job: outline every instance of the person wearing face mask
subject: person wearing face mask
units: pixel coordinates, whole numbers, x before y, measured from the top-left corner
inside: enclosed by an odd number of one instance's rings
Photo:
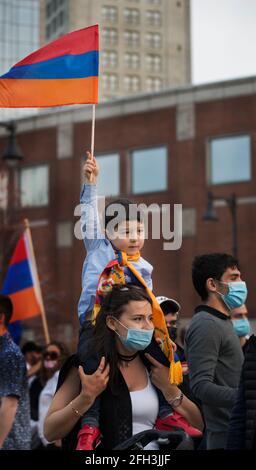
[[[201,402],[206,425],[207,441],[207,449],[225,448],[227,439],[228,427],[232,408],[236,399],[243,359],[243,355],[239,340],[234,330],[231,318],[231,310],[245,304],[247,293],[246,283],[242,281],[238,261],[231,255],[220,253],[196,256],[193,262],[192,273],[193,284],[202,301],[197,308],[187,331],[185,339],[185,351],[188,361],[190,381],[190,385],[195,398]]]
[[[60,369],[68,356],[68,351],[64,344],[56,341],[48,344],[43,354],[43,371],[42,373],[45,377],[47,379],[39,397],[39,406],[37,428],[38,426],[38,434],[42,443],[45,447],[49,445],[49,443],[45,437],[43,432],[44,420],[54,395],[57,386],[59,373]]]
[[[160,391],[155,388],[152,381],[157,381],[157,385],[173,409],[175,408],[195,426],[202,430],[203,423],[199,408],[187,398],[176,385],[169,384],[169,368],[162,365],[149,356],[147,361],[144,352],[151,342],[154,330],[152,307],[152,301],[145,289],[130,285],[116,285],[106,296],[96,319],[93,336],[90,341],[87,354],[83,358],[83,367],[87,360],[91,360],[91,351],[94,351],[96,367],[101,367],[100,358],[104,357],[109,367],[109,379],[106,383],[106,387],[101,395],[100,406],[100,426],[102,438],[98,448],[112,449],[130,437],[142,431],[154,428],[159,413]],[[73,429],[74,423],[74,414],[77,418],[77,425],[83,415],[85,404],[75,408],[76,393],[70,380],[68,388],[62,380],[62,384],[55,396],[45,422],[45,436],[54,439],[64,438],[73,440],[72,435],[66,436],[71,431],[76,437],[77,428]],[[156,443],[151,443],[147,449],[157,449]],[[102,374],[105,366],[102,366]]]
[[[82,233],[87,254],[84,263],[82,273],[82,290],[78,306],[79,319],[81,327],[78,344],[78,354],[82,354],[87,347],[87,332],[89,323],[94,323],[105,295],[109,292],[114,284],[131,284],[144,287],[152,298],[155,330],[154,336],[160,341],[153,345],[152,356],[170,367],[170,379],[173,384],[180,384],[182,380],[182,368],[179,360],[174,360],[173,345],[168,334],[163,313],[153,293],[152,272],[153,266],[140,255],[145,242],[144,216],[141,210],[135,203],[123,198],[111,202],[106,206],[103,214],[104,228],[100,224],[100,218],[97,205],[97,180],[99,172],[99,166],[94,156],[87,152],[87,157],[84,167],[85,184],[82,189],[81,200],[81,219]],[[77,450],[92,450],[98,445],[100,438],[99,421],[97,417],[96,403],[91,410],[87,412],[82,421],[78,437]],[[95,372],[95,368],[91,367],[91,363],[87,360],[86,374]],[[163,418],[168,418],[167,411]]]
[[[177,329],[178,317],[181,307],[179,303],[175,300],[164,296],[158,296],[156,298],[164,314],[167,328],[170,337],[173,342],[175,342],[177,348],[175,354],[177,354],[181,362],[183,375],[183,381],[181,386],[182,392],[186,394],[192,401],[196,403],[196,402],[190,389],[189,382],[188,365],[184,353],[184,349],[180,345],[176,343],[177,337]],[[173,426],[180,427],[185,430],[186,433],[191,436],[199,439],[195,439],[196,446],[198,446],[202,436],[202,433],[197,429],[190,425],[184,417],[177,412],[178,411],[173,410],[171,418],[169,420],[169,425],[171,420],[173,425]],[[168,425],[167,427],[164,422],[159,428],[162,430],[168,430]]]
[[[156,298],[164,314],[167,328],[168,330],[169,335],[173,342],[176,342],[177,336],[177,326],[178,316],[180,309],[181,308],[179,303],[175,300],[164,296],[158,296]]]
[[[231,310],[231,318],[235,332],[239,338],[241,346],[244,351],[244,348],[250,336],[251,332],[251,328],[250,324],[248,320],[248,313],[246,305],[242,305],[242,306],[235,308]]]

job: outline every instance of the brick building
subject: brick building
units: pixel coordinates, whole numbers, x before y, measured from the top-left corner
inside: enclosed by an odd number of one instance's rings
[[[189,318],[199,301],[191,283],[191,263],[194,255],[208,252],[221,251],[232,252],[232,223],[229,209],[223,201],[214,202],[219,221],[214,223],[202,221],[207,199],[207,190],[211,190],[215,196],[228,197],[235,192],[238,203],[237,211],[238,223],[238,253],[244,278],[248,283],[249,291],[248,306],[251,317],[256,315],[255,265],[256,261],[255,239],[256,229],[256,78],[248,78],[195,87],[191,86],[104,103],[97,106],[96,115],[96,140],[95,151],[102,169],[102,175],[99,186],[101,192],[125,195],[137,202],[165,204],[183,204],[183,243],[178,251],[163,251],[163,240],[146,241],[142,255],[154,265],[153,281],[156,293],[175,297],[182,305],[182,318]],[[84,151],[90,147],[91,125],[91,107],[81,106],[62,111],[46,112],[32,119],[26,118],[18,122],[18,141],[25,157],[18,172],[22,207],[11,211],[12,220],[28,217],[31,221],[33,238],[46,306],[51,336],[75,342],[78,326],[76,310],[80,292],[82,262],[85,254],[82,241],[76,240],[73,233],[74,226],[78,219],[74,214],[74,209],[78,202],[81,183],[81,164]],[[40,317],[26,322],[27,336],[41,335]],[[0,148],[1,153],[6,145],[6,137],[1,129]]]

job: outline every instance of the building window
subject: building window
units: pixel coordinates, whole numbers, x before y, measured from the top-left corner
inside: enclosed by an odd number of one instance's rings
[[[103,90],[106,92],[116,92],[118,89],[118,78],[116,74],[102,74],[102,78]]]
[[[22,207],[32,206],[36,207],[43,206],[47,205],[49,200],[49,167],[46,165],[37,166],[28,168],[22,168],[20,172],[20,180],[21,202]]]
[[[102,9],[102,16],[103,20],[108,21],[114,23],[112,22],[117,22],[118,18],[118,11],[117,7],[109,6],[103,6]]]
[[[131,8],[125,8],[124,11],[124,17],[125,23],[134,24],[139,24],[140,20],[140,14],[139,10]]]
[[[163,87],[162,79],[158,77],[148,77],[146,80],[146,85],[147,91],[158,91],[162,89]]]
[[[151,71],[152,72],[160,72],[162,69],[162,60],[161,56],[157,55],[149,54],[146,57],[146,62],[147,70]]]
[[[124,33],[125,43],[127,46],[134,47],[138,47],[140,43],[140,36],[139,32],[135,31],[125,31]]]
[[[118,40],[118,35],[117,30],[109,28],[105,28],[104,30],[103,28],[102,35],[103,43],[106,45],[116,45]]]
[[[157,27],[161,26],[162,22],[162,17],[160,12],[158,11],[154,11],[148,10],[146,13],[146,17],[148,25],[152,26],[156,26]]]
[[[161,5],[162,1],[163,0],[147,0],[147,3],[151,5]]]
[[[159,33],[155,33],[149,32],[151,33],[147,33],[146,38],[146,43],[148,47],[152,48],[157,49],[161,47],[161,36]]]
[[[101,57],[102,65],[106,67],[116,67],[118,62],[118,59],[117,52],[113,51],[103,51],[101,55]]]
[[[135,53],[125,53],[125,59],[124,57],[126,67],[130,69],[135,69],[137,70],[140,66],[140,58],[139,54]]]
[[[98,194],[101,196],[117,196],[120,192],[120,161],[119,154],[108,154],[106,155],[97,156],[97,161],[100,167],[100,171],[97,184],[98,186]]]
[[[151,148],[133,151],[131,155],[132,159],[132,192],[136,194],[163,191],[167,190],[167,147],[157,147],[155,148]],[[157,165],[154,163],[157,162]]]
[[[68,248],[72,246],[73,240],[73,227],[71,222],[67,221],[68,222],[61,222],[57,223],[56,230],[57,240],[57,247],[60,248]]]
[[[126,92],[138,92],[140,89],[140,77],[136,76],[132,76],[130,75],[124,77],[124,87]]]
[[[210,141],[210,183],[215,184],[232,183],[245,181],[249,181],[251,178],[251,140],[249,135],[241,135],[239,136],[234,136],[219,138],[215,138]]]

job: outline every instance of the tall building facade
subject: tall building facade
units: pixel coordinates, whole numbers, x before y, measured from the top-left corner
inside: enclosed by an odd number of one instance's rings
[[[100,94],[101,100],[105,100],[132,94],[159,91],[163,89],[189,83],[191,78],[190,55],[190,0],[40,0],[40,38],[41,44],[48,42],[67,32],[98,23],[100,27]]]
[[[97,106],[96,139],[95,154],[100,167],[98,182],[98,194],[116,198],[125,197],[150,208],[148,235],[142,254],[154,267],[153,282],[155,294],[176,298],[182,306],[180,321],[189,320],[200,301],[191,281],[191,265],[195,255],[213,252],[231,252],[234,239],[234,227],[229,206],[226,199],[235,194],[237,203],[237,247],[242,276],[248,286],[248,309],[256,327],[255,251],[256,215],[256,77],[197,86],[191,86],[102,103]],[[14,242],[21,235],[17,224],[25,218],[29,219],[51,338],[73,343],[75,351],[78,335],[77,305],[81,291],[81,275],[85,252],[82,239],[78,239],[79,203],[81,184],[81,168],[85,150],[91,143],[91,110],[89,106],[56,110],[18,121],[17,140],[25,158],[15,170],[19,175],[20,206],[9,209],[9,221],[13,222],[12,238],[1,239],[6,266],[13,252]],[[176,239],[174,204],[182,204],[182,246],[167,246]],[[220,199],[214,201],[214,209],[219,221],[212,222],[203,220],[207,205],[208,191]],[[42,336],[42,324],[40,316],[25,322],[32,340],[36,332]],[[0,155],[5,150],[7,142],[5,129],[0,129]],[[152,225],[154,216],[156,230],[153,236]],[[0,173],[4,164],[0,160]]]
[[[0,75],[5,73],[17,62],[34,51],[39,47],[39,0],[0,0]],[[0,109],[0,120],[15,118],[25,114],[31,114],[32,110],[16,109]]]

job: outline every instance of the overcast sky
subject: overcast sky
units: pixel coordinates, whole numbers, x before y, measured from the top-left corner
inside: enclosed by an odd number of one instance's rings
[[[209,82],[241,77],[256,75],[256,0],[191,0],[192,67],[192,80],[194,84]]]

